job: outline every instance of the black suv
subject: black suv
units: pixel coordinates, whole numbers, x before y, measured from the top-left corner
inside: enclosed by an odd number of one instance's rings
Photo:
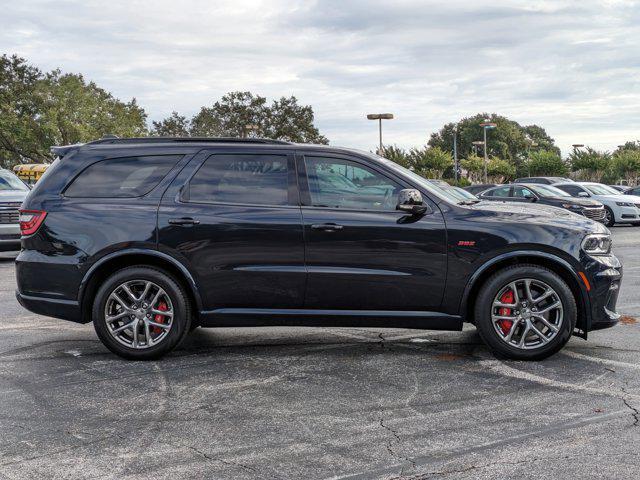
[[[616,303],[623,269],[611,251],[610,231],[596,222],[553,207],[462,200],[401,166],[372,154],[347,149],[264,140],[145,138],[141,139],[105,139],[82,145],[54,148],[59,157],[27,197],[21,212],[22,250],[16,262],[19,302],[33,312],[82,323],[93,321],[98,336],[110,350],[124,357],[138,359],[156,358],[174,349],[193,327],[280,325],[404,327],[461,331],[464,321],[474,323],[488,346],[498,354],[517,359],[542,359],[559,350],[574,333],[586,338],[588,331],[616,324]]]

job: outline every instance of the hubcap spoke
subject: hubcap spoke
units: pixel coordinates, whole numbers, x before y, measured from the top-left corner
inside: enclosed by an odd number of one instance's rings
[[[559,331],[558,330],[558,327],[548,321],[543,316],[539,315],[535,315],[535,318],[539,320],[547,327],[555,332]]]
[[[519,320],[515,321],[514,321],[512,326],[510,330],[506,336],[504,337],[505,341],[510,342],[512,337],[516,330],[516,329],[520,322]]]
[[[135,320],[133,320],[128,323],[113,330],[112,331],[113,334],[116,334],[121,332],[127,329],[132,328],[137,321]]]
[[[113,322],[125,317],[129,315],[130,314],[126,311],[122,312],[112,316],[107,316],[105,319],[107,323],[113,323]]]
[[[528,280],[528,279],[524,281],[524,288],[525,294],[527,301],[532,302],[533,300],[533,298],[531,292],[531,280]]]
[[[161,328],[167,330],[171,328],[171,325],[169,324],[158,323],[154,321],[150,320],[147,320],[146,323],[147,324],[151,326]]]

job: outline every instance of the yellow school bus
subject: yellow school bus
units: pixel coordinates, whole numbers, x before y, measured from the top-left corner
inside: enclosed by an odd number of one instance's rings
[[[22,164],[20,165],[16,165],[13,169],[14,173],[22,180],[26,183],[30,185],[34,185],[42,176],[49,166],[48,164]]]

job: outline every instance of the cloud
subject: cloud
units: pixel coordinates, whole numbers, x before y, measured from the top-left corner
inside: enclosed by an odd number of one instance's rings
[[[498,112],[525,124],[543,125],[566,152],[572,143],[584,143],[609,150],[626,140],[640,138],[640,55],[640,5],[635,1],[495,0],[491,3],[470,1],[363,0],[191,1],[71,1],[24,0],[3,5],[3,27],[0,31],[0,52],[18,53],[45,70],[60,67],[65,71],[80,72],[124,100],[135,96],[153,121],[177,110],[188,116],[231,90],[249,90],[273,98],[292,94],[315,109],[317,125],[333,144],[373,149],[377,141],[375,125],[364,118],[367,112],[392,111],[397,119],[385,123],[385,141],[406,146],[421,144],[442,124],[482,111]]]

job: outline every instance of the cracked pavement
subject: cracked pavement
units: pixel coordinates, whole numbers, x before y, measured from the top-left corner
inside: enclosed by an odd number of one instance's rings
[[[591,333],[588,342],[575,337],[560,354],[540,363],[500,361],[490,355],[471,326],[462,332],[439,332],[396,329],[322,328],[257,328],[196,330],[181,349],[159,362],[128,362],[111,355],[98,341],[91,325],[77,325],[29,314],[14,299],[14,268],[11,254],[0,254],[0,405],[0,479],[50,478],[159,479],[213,478],[218,479],[372,479],[637,478],[639,469],[640,343],[640,279],[640,227],[614,227],[614,249],[625,265],[625,277],[618,309],[629,317],[616,328]]]

